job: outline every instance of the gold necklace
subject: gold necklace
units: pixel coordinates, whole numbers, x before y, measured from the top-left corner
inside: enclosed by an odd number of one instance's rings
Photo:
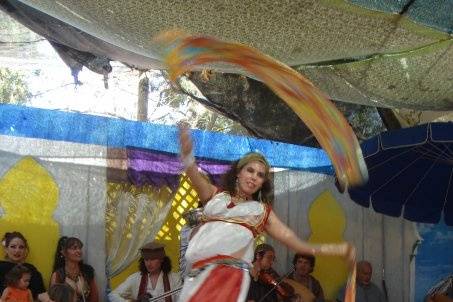
[[[235,193],[234,198],[236,198],[238,202],[245,201],[249,199],[247,195],[247,194],[244,193],[238,190],[237,189],[236,195]]]
[[[80,274],[80,271],[72,272],[71,272],[68,270],[67,269],[65,273],[66,275],[67,276],[74,281],[77,281]]]
[[[235,206],[240,203],[248,200],[248,198],[243,192],[242,194],[238,192],[235,195],[231,196],[230,201],[230,202],[227,206],[227,208],[231,208]]]

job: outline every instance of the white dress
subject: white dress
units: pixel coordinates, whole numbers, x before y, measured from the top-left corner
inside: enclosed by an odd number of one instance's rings
[[[200,302],[207,301],[245,301],[248,292],[250,277],[248,271],[236,267],[216,264],[208,259],[236,259],[246,263],[251,264],[254,252],[254,237],[263,231],[270,211],[269,205],[256,201],[244,201],[235,205],[231,201],[231,196],[227,193],[223,192],[214,196],[205,206],[203,211],[206,221],[199,229],[190,241],[186,254],[187,263],[191,263],[196,267],[201,263],[202,271],[194,277],[187,277],[184,282],[184,286],[180,295],[180,301]]]

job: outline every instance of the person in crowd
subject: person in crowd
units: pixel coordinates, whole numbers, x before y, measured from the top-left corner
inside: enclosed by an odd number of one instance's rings
[[[319,281],[310,274],[314,271],[315,263],[315,258],[313,255],[307,254],[296,253],[293,258],[294,272],[290,274],[289,278],[298,282],[306,288],[311,291],[315,298],[315,302],[324,302],[324,293]]]
[[[192,266],[192,270],[184,281],[184,286],[180,295],[180,301],[195,301],[199,302],[210,301],[220,301],[229,302],[246,300],[251,278],[249,273],[254,254],[253,249],[256,236],[265,231],[272,237],[297,252],[309,254],[335,255],[344,257],[350,261],[355,257],[355,250],[349,243],[314,245],[300,240],[295,233],[278,218],[271,208],[272,184],[270,173],[270,167],[263,155],[255,152],[249,153],[233,163],[225,176],[222,189],[211,184],[203,177],[198,168],[192,153],[192,142],[189,131],[185,126],[180,126],[180,138],[181,158],[185,171],[198,194],[199,199],[204,205],[202,219],[203,223],[190,241],[186,254],[186,259]]]
[[[169,293],[179,290],[182,284],[180,274],[171,272],[171,263],[170,259],[165,252],[164,245],[156,242],[150,242],[142,247],[140,250],[141,257],[139,261],[139,271],[131,275],[121,284],[108,295],[111,302],[140,301],[148,301],[149,297],[157,298],[166,295],[157,301],[165,302],[176,302],[178,298],[177,294],[171,294]]]
[[[65,283],[60,283],[62,284],[56,284],[52,285],[49,289],[49,296],[52,302],[77,302],[77,296],[75,291],[72,287]]]
[[[3,292],[1,296],[1,301],[6,302],[33,302],[33,299],[31,291],[29,288],[31,276],[31,272],[25,265],[18,264],[10,270],[6,275],[6,282],[7,286]]]
[[[2,242],[5,253],[5,260],[0,261],[0,292],[4,291],[6,283],[5,276],[10,270],[18,264],[21,264],[27,268],[30,272],[30,281],[29,288],[31,291],[34,299],[38,299],[43,302],[49,302],[41,273],[32,264],[25,262],[29,251],[29,247],[26,238],[20,232],[14,231],[12,232],[6,232],[3,237]]]
[[[268,282],[270,279],[278,281],[279,277],[277,273],[271,268],[275,260],[275,252],[273,247],[268,244],[260,244],[255,249],[254,258],[252,263],[253,267],[250,273],[252,278],[249,289],[247,300],[249,302],[271,302],[278,301],[278,292],[272,283],[273,282]],[[261,277],[263,274],[267,274],[265,278]]]
[[[371,281],[372,277],[372,266],[370,262],[366,261],[361,261],[357,263],[356,291],[356,302],[386,302],[386,298],[380,289]],[[345,290],[343,287],[340,291],[337,297],[337,302],[343,302]]]
[[[73,288],[76,293],[77,299],[78,302],[98,302],[99,300],[98,288],[95,279],[95,272],[92,266],[84,263],[82,259],[83,254],[82,250],[83,244],[80,239],[73,237],[68,237],[64,236],[59,239],[56,250],[53,271],[51,278],[50,285],[65,283]]]

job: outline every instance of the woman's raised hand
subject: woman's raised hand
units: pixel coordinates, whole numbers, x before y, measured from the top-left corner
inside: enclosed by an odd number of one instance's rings
[[[186,169],[190,167],[195,161],[192,151],[193,147],[193,145],[189,129],[187,124],[185,123],[181,123],[177,126],[179,126],[180,151],[180,156],[184,166]]]

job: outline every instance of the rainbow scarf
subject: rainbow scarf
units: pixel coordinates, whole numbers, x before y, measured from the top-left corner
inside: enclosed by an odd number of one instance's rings
[[[224,42],[213,38],[202,36],[186,36],[173,30],[162,34],[157,37],[156,41],[162,44],[166,51],[165,62],[169,72],[171,80],[175,81],[177,77],[204,64],[216,62],[228,63],[242,67],[246,72],[265,83],[275,93],[296,113],[312,132],[323,149],[327,152],[334,166],[340,187],[344,190],[348,186],[353,186],[365,183],[369,177],[361,150],[355,134],[342,114],[327,97],[308,80],[296,71],[266,55],[250,47],[241,44]]]

